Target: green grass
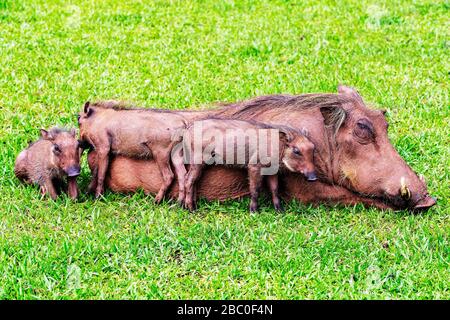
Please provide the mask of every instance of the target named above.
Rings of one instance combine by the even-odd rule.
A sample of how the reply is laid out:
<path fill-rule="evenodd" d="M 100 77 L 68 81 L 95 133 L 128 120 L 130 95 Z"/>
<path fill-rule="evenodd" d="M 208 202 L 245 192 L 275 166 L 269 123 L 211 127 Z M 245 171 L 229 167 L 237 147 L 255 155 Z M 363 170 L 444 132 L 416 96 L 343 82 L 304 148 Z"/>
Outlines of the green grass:
<path fill-rule="evenodd" d="M 0 0 L 0 193 L 0 299 L 163 298 L 285 298 L 450 299 L 449 201 L 450 195 L 449 13 L 450 4 L 444 1 L 331 1 L 157 1 L 147 4 L 143 1 L 48 1 Z M 247 212 L 248 201 L 230 201 L 223 204 L 202 202 L 198 212 L 191 215 L 168 202 L 156 207 L 144 194 L 122 195 L 107 193 L 103 201 L 95 201 L 84 194 L 76 204 L 63 196 L 55 202 L 41 199 L 37 188 L 21 185 L 12 173 L 15 156 L 39 133 L 38 129 L 56 124 L 76 126 L 76 114 L 87 99 L 118 98 L 146 106 L 169 108 L 201 107 L 216 101 L 234 101 L 262 94 L 285 93 L 334 92 L 338 83 L 353 85 L 374 106 L 388 108 L 391 142 L 414 169 L 427 177 L 430 193 L 439 198 L 437 206 L 421 215 L 355 207 L 312 207 L 297 203 L 287 204 L 285 214 L 274 213 L 268 202 L 260 214 L 252 215 Z M 82 188 L 89 182 L 89 171 L 83 158 Z"/>

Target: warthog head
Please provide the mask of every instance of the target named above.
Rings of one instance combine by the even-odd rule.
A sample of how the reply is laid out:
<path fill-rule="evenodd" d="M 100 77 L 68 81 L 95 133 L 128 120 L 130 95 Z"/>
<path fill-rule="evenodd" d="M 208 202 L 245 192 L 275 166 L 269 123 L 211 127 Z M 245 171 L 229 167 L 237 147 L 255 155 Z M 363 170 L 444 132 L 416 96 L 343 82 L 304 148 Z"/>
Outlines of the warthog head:
<path fill-rule="evenodd" d="M 343 86 L 339 86 L 338 90 L 339 94 L 349 98 L 349 103 L 344 103 L 340 106 L 325 107 L 321 108 L 325 123 L 335 140 L 332 161 L 332 168 L 335 181 L 358 193 L 386 200 L 395 207 L 402 208 L 424 209 L 434 205 L 435 200 L 428 195 L 426 185 L 399 155 L 390 142 L 388 136 L 388 124 L 386 120 L 384 111 L 371 109 L 366 107 L 361 97 L 355 89 Z"/>
<path fill-rule="evenodd" d="M 52 149 L 51 161 L 54 166 L 61 169 L 69 177 L 75 177 L 79 175 L 81 170 L 80 166 L 79 147 L 79 143 L 76 137 L 76 132 L 74 128 L 69 131 L 67 131 L 54 128 L 50 130 L 41 129 L 41 133 L 42 139 L 48 140 L 53 143 L 51 151 Z"/>

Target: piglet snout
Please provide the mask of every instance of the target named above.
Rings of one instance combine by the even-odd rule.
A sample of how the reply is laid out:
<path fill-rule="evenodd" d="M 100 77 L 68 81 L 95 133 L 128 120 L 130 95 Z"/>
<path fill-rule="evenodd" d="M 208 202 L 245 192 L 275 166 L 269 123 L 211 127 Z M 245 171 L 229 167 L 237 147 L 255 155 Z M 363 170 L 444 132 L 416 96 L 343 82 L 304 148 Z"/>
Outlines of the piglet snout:
<path fill-rule="evenodd" d="M 68 172 L 66 172 L 69 177 L 75 177 L 79 175 L 81 170 L 80 166 L 72 166 L 66 171 Z"/>
<path fill-rule="evenodd" d="M 307 181 L 316 181 L 317 179 L 317 177 L 315 171 L 313 171 L 305 173 L 305 178 L 306 176 Z"/>

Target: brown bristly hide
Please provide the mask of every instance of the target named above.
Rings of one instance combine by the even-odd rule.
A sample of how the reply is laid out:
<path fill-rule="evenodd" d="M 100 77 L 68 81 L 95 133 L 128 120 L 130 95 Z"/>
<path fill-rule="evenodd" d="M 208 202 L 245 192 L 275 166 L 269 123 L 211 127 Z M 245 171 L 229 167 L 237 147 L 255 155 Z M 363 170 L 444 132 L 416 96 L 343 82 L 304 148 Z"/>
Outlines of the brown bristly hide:
<path fill-rule="evenodd" d="M 222 105 L 214 109 L 198 113 L 186 111 L 181 113 L 188 121 L 205 116 L 209 116 L 261 121 L 273 125 L 286 125 L 297 129 L 306 128 L 312 141 L 316 145 L 314 158 L 319 180 L 310 184 L 300 175 L 293 173 L 283 174 L 281 178 L 281 191 L 285 199 L 297 199 L 304 203 L 352 204 L 360 203 L 381 208 L 426 210 L 435 204 L 435 200 L 429 195 L 425 184 L 400 156 L 389 141 L 387 133 L 387 123 L 384 112 L 366 107 L 360 95 L 351 87 L 339 86 L 337 94 L 275 95 L 258 97 L 241 102 Z M 108 184 L 113 191 L 122 192 L 131 192 L 142 187 L 152 193 L 160 183 L 154 162 L 137 160 L 119 156 L 111 162 Z M 222 200 L 240 197 L 249 194 L 245 171 L 231 168 L 212 167 L 205 170 L 199 182 L 198 195 L 205 198 Z M 90 156 L 92 163 L 95 158 L 95 153 Z M 176 190 L 171 189 L 172 196 Z"/>

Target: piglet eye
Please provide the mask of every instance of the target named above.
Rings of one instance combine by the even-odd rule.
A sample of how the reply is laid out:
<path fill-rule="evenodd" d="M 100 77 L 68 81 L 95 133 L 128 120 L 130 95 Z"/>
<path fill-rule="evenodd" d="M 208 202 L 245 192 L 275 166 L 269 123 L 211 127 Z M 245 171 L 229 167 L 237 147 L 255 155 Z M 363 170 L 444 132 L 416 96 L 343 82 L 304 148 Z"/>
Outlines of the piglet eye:
<path fill-rule="evenodd" d="M 61 153 L 61 150 L 59 146 L 55 144 L 53 146 L 53 151 L 56 155 L 57 154 Z"/>
<path fill-rule="evenodd" d="M 301 155 L 301 153 L 299 149 L 295 147 L 293 149 L 293 153 L 297 155 Z"/>

